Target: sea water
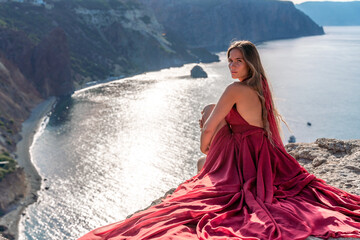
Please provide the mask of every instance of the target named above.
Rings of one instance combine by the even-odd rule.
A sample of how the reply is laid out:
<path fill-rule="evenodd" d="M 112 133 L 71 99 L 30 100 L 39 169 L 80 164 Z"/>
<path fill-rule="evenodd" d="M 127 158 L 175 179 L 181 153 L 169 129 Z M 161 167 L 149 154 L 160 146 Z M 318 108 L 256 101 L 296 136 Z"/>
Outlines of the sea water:
<path fill-rule="evenodd" d="M 225 53 L 219 53 L 221 61 L 217 63 L 200 64 L 209 75 L 207 79 L 190 79 L 189 74 L 194 64 L 143 74 L 77 91 L 71 98 L 63 99 L 37 134 L 31 149 L 32 159 L 43 179 L 42 189 L 39 193 L 39 200 L 28 208 L 20 222 L 20 239 L 47 240 L 75 239 L 92 229 L 121 220 L 133 212 L 146 207 L 155 199 L 159 198 L 167 191 L 194 175 L 196 171 L 196 161 L 201 155 L 199 148 L 199 139 L 200 133 L 198 123 L 201 109 L 207 104 L 216 102 L 227 85 L 234 81 L 229 75 Z M 360 67 L 360 27 L 325 27 L 326 35 L 268 42 L 257 45 L 271 84 L 278 108 L 287 122 L 292 132 L 284 128 L 284 143 L 293 134 L 298 142 L 311 142 L 321 137 L 348 139 L 360 138 Z"/>

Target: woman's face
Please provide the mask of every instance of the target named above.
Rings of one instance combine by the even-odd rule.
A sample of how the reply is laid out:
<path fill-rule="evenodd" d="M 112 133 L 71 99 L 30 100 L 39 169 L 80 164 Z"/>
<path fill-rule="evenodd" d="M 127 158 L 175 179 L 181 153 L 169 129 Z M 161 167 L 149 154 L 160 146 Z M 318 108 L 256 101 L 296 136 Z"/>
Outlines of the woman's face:
<path fill-rule="evenodd" d="M 244 59 L 242 52 L 239 49 L 235 48 L 230 51 L 228 59 L 228 63 L 229 69 L 231 73 L 233 79 L 238 79 L 241 81 L 242 81 L 249 77 L 249 68 L 247 64 Z"/>

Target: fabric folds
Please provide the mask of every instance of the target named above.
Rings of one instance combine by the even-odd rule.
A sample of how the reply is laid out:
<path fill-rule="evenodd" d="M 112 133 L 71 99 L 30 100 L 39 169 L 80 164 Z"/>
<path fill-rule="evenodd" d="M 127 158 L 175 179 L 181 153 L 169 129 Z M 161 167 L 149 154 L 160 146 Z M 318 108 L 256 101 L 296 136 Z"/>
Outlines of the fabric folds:
<path fill-rule="evenodd" d="M 265 240 L 290 240 L 305 239 L 311 235 L 326 239 L 330 237 L 360 237 L 360 197 L 343 191 L 327 184 L 322 180 L 309 173 L 292 157 L 287 153 L 283 147 L 271 144 L 262 128 L 249 125 L 239 114 L 234 106 L 226 118 L 228 124 L 218 132 L 213 141 L 204 166 L 201 172 L 178 187 L 173 194 L 169 196 L 160 203 L 134 215 L 128 219 L 96 229 L 83 236 L 79 240 L 122 239 L 163 239 L 189 240 L 193 239 L 210 240 L 238 239 Z"/>

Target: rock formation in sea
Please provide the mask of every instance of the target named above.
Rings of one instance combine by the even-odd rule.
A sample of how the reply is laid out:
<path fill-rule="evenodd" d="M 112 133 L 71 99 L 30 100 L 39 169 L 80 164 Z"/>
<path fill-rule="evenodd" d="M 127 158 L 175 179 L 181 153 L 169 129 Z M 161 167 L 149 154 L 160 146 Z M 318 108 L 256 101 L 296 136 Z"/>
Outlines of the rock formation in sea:
<path fill-rule="evenodd" d="M 191 70 L 191 77 L 194 78 L 206 78 L 208 77 L 207 73 L 203 70 L 203 68 L 198 65 L 194 66 Z"/>

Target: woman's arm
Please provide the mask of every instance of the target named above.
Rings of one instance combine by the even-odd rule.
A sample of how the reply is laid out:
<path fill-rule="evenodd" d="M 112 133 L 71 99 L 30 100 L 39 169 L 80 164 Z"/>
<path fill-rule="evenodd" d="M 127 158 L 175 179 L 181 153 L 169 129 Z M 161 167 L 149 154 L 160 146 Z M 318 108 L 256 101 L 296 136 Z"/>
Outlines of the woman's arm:
<path fill-rule="evenodd" d="M 211 113 L 209 117 L 206 121 L 203 127 L 201 132 L 200 143 L 200 149 L 205 155 L 208 152 L 212 138 L 215 133 L 216 129 L 219 124 L 226 116 L 230 111 L 233 106 L 239 98 L 239 94 L 241 94 L 242 85 L 238 83 L 233 83 L 227 87 L 222 95 L 219 100 L 214 109 Z"/>
<path fill-rule="evenodd" d="M 204 125 L 204 124 L 209 117 L 215 106 L 215 104 L 210 104 L 205 106 L 201 113 L 202 115 L 201 120 L 200 118 L 199 123 L 200 131 L 201 131 Z"/>

